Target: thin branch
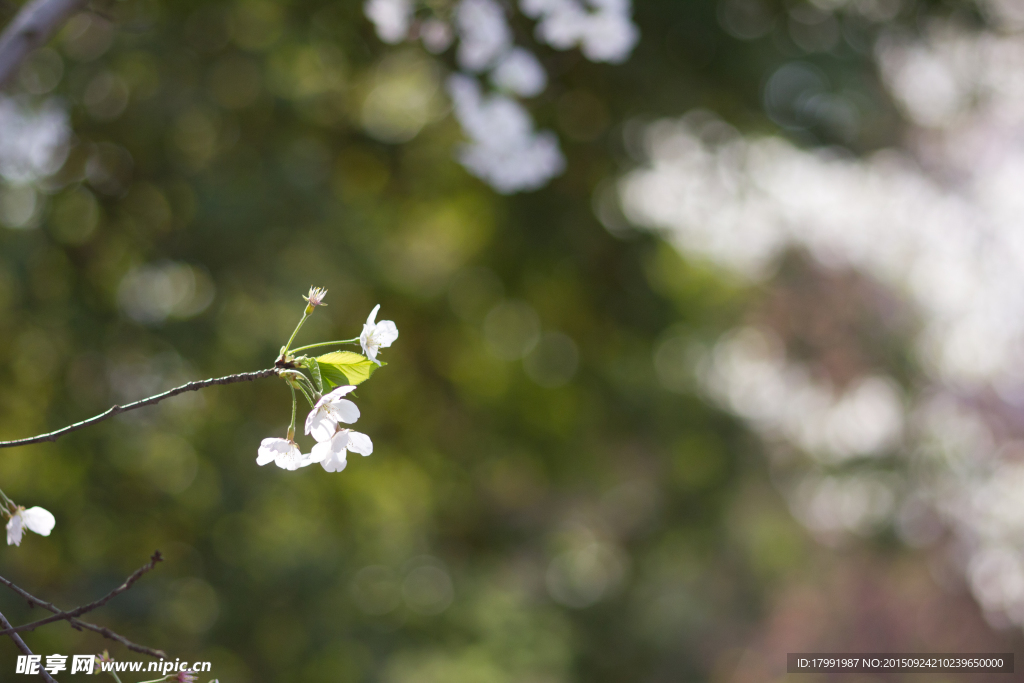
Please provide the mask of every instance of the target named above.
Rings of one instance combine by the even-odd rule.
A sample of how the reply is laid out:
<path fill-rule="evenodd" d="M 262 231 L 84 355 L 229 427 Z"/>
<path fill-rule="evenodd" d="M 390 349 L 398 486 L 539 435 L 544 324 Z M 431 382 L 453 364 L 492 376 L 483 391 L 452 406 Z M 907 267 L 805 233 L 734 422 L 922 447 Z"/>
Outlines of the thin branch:
<path fill-rule="evenodd" d="M 71 619 L 94 610 L 104 605 L 117 595 L 127 590 L 144 574 L 152 570 L 163 558 L 157 550 L 147 564 L 139 568 L 128 577 L 123 584 L 111 591 L 106 595 L 95 601 L 66 612 L 61 610 L 50 603 L 40 601 L 30 596 L 4 577 L 0 577 L 0 582 L 18 592 L 28 599 L 30 604 L 37 603 L 44 608 L 54 612 L 54 616 L 49 617 L 33 622 L 8 629 L 0 630 L 0 636 L 18 632 L 29 631 L 52 622 Z"/>
<path fill-rule="evenodd" d="M 88 0 L 32 0 L 22 8 L 0 35 L 0 88 L 5 87 L 29 54 L 34 50 L 44 45 L 72 14 L 81 9 L 87 4 Z"/>
<path fill-rule="evenodd" d="M 127 590 L 144 574 L 151 571 L 163 558 L 157 550 L 148 563 L 135 571 L 119 586 L 101 598 L 95 601 L 69 611 L 63 611 L 51 603 L 37 598 L 4 577 L 0 577 L 0 582 L 26 599 L 30 606 L 39 606 L 54 613 L 51 617 L 14 627 L 4 622 L 0 636 L 6 635 L 21 639 L 17 634 L 24 631 L 30 631 L 52 622 L 64 620 L 77 629 L 83 628 L 99 633 L 107 638 L 121 643 L 130 649 L 160 659 L 166 658 L 166 654 L 162 651 L 136 644 L 107 628 L 79 620 L 76 617 L 101 607 L 114 597 Z"/>
<path fill-rule="evenodd" d="M 31 649 L 25 643 L 21 637 L 15 633 L 11 633 L 10 636 L 18 648 L 27 656 L 33 656 Z M 39 675 L 48 683 L 56 683 L 56 681 L 40 666 Z M 4 615 L 0 612 L 0 625 L 6 629 L 10 628 L 11 625 Z"/>
<path fill-rule="evenodd" d="M 166 659 L 167 655 L 164 651 L 147 647 L 133 642 L 106 627 L 102 627 L 92 623 L 83 621 L 76 619 L 71 619 L 67 621 L 72 627 L 79 628 L 83 628 L 97 633 L 106 638 L 120 643 L 130 650 L 158 659 Z"/>
<path fill-rule="evenodd" d="M 114 405 L 106 411 L 98 415 L 51 432 L 18 440 L 0 441 L 0 448 L 6 448 L 45 442 L 52 442 L 64 435 L 110 418 L 122 413 L 157 403 L 167 398 L 186 392 L 199 390 L 210 386 L 231 384 L 246 381 L 250 381 L 272 376 L 278 373 L 277 367 L 253 372 L 237 374 L 191 382 L 159 394 L 125 405 Z"/>

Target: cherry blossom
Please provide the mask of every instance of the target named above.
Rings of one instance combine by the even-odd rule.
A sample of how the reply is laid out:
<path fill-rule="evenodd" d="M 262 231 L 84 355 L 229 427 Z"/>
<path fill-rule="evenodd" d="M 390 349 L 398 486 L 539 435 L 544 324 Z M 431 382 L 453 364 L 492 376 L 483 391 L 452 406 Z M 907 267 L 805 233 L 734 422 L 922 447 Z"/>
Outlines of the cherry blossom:
<path fill-rule="evenodd" d="M 628 0 L 591 0 L 587 3 L 582 3 L 577 0 L 521 0 L 520 7 L 525 15 L 539 19 L 536 31 L 537 37 L 557 49 L 566 50 L 578 45 L 586 58 L 595 62 L 621 63 L 628 58 L 639 39 L 639 31 L 631 19 L 632 3 Z"/>
<path fill-rule="evenodd" d="M 491 81 L 498 87 L 524 97 L 532 97 L 541 93 L 547 87 L 547 74 L 538 59 L 530 51 L 518 47 L 510 50 L 502 57 L 491 74 Z"/>
<path fill-rule="evenodd" d="M 565 160 L 552 131 L 534 131 L 533 120 L 523 106 L 511 98 L 501 95 L 482 95 L 479 84 L 475 79 L 457 74 L 449 77 L 448 86 L 454 106 L 454 114 L 472 141 L 459 147 L 458 160 L 469 170 L 503 194 L 539 188 L 565 169 Z"/>
<path fill-rule="evenodd" d="M 43 536 L 48 536 L 55 525 L 55 518 L 50 512 L 38 506 L 27 509 L 19 505 L 7 525 L 7 545 L 20 546 L 21 539 L 25 528 Z"/>
<path fill-rule="evenodd" d="M 460 41 L 457 54 L 457 61 L 462 68 L 471 72 L 480 72 L 491 66 L 499 56 L 512 45 L 512 33 L 506 21 L 504 11 L 501 6 L 493 0 L 462 0 L 456 11 L 456 22 L 458 26 Z"/>
<path fill-rule="evenodd" d="M 462 166 L 500 193 L 507 194 L 538 189 L 563 172 L 566 162 L 553 131 L 535 131 L 534 121 L 527 109 L 509 95 L 524 98 L 536 97 L 547 88 L 548 77 L 542 62 L 527 48 L 517 45 L 509 20 L 516 3 L 493 0 L 459 0 L 442 10 L 431 3 L 421 6 L 428 18 L 421 18 L 411 0 L 368 0 L 364 5 L 364 13 L 373 22 L 381 39 L 392 44 L 420 37 L 429 53 L 441 54 L 457 39 L 458 45 L 455 57 L 459 72 L 448 79 L 454 114 L 471 141 L 459 146 L 455 156 Z M 578 47 L 586 59 L 596 62 L 622 63 L 629 58 L 641 35 L 632 18 L 633 0 L 518 0 L 520 13 L 536 20 L 535 33 L 537 39 L 560 51 Z M 482 96 L 477 77 L 489 80 L 499 94 Z"/>
<path fill-rule="evenodd" d="M 406 38 L 408 34 L 413 12 L 413 7 L 410 0 L 368 0 L 364 5 L 364 13 L 374 24 L 378 37 L 386 43 L 393 44 L 400 42 Z"/>
<path fill-rule="evenodd" d="M 347 385 L 338 387 L 318 400 L 309 414 L 305 422 L 305 433 L 320 442 L 329 440 L 335 432 L 339 422 L 352 423 L 356 422 L 361 414 L 358 408 L 352 401 L 342 398 L 355 389 L 355 386 Z"/>
<path fill-rule="evenodd" d="M 40 108 L 33 108 L 23 99 L 4 96 L 0 98 L 0 127 L 5 133 L 0 140 L 0 175 L 6 181 L 19 184 L 30 183 L 54 173 L 61 167 L 67 157 L 71 135 L 68 112 L 55 100 L 48 101 Z"/>
<path fill-rule="evenodd" d="M 454 37 L 452 28 L 447 22 L 434 18 L 424 21 L 420 28 L 420 36 L 425 48 L 430 52 L 434 54 L 439 54 L 445 51 L 452 44 Z"/>
<path fill-rule="evenodd" d="M 323 300 L 328 291 L 326 288 L 316 287 L 311 287 L 307 296 L 303 297 L 311 307 L 326 306 L 323 302 Z"/>
<path fill-rule="evenodd" d="M 310 454 L 302 454 L 300 449 L 296 443 L 290 439 L 268 438 L 262 441 L 258 451 L 257 464 L 263 466 L 273 461 L 279 467 L 286 470 L 293 471 L 318 461 Z"/>
<path fill-rule="evenodd" d="M 382 364 L 376 358 L 379 348 L 389 347 L 398 337 L 398 331 L 394 321 L 385 320 L 378 323 L 374 321 L 381 304 L 377 304 L 369 315 L 361 333 L 359 340 L 365 355 L 379 366 Z M 307 423 L 307 434 L 309 428 Z"/>
<path fill-rule="evenodd" d="M 367 435 L 347 429 L 338 429 L 331 438 L 320 442 L 313 447 L 311 455 L 318 460 L 324 469 L 329 472 L 339 472 L 345 469 L 347 462 L 347 450 L 367 456 L 373 452 L 373 443 Z"/>

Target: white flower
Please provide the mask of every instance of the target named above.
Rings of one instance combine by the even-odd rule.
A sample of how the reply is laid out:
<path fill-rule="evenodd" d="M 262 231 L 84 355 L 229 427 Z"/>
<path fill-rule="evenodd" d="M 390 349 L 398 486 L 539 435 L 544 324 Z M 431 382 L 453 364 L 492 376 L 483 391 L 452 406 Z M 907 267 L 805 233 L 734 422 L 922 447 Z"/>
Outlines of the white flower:
<path fill-rule="evenodd" d="M 499 192 L 506 193 L 537 189 L 564 170 L 565 162 L 554 134 L 549 131 L 534 132 L 532 118 L 517 101 L 502 95 L 482 96 L 477 80 L 461 75 L 453 75 L 448 82 L 456 116 L 472 142 L 461 146 L 457 158 L 470 172 L 487 182 Z"/>
<path fill-rule="evenodd" d="M 379 365 L 381 364 L 376 357 L 379 349 L 389 347 L 398 337 L 398 331 L 394 322 L 387 320 L 376 323 L 375 318 L 380 307 L 379 303 L 371 312 L 366 321 L 359 339 L 365 356 Z"/>
<path fill-rule="evenodd" d="M 24 184 L 55 173 L 64 162 L 67 156 L 71 132 L 68 113 L 54 100 L 47 101 L 42 108 L 33 108 L 23 99 L 4 96 L 0 98 L 0 130 L 4 131 L 0 138 L 0 176 L 10 182 Z"/>
<path fill-rule="evenodd" d="M 347 394 L 354 390 L 355 386 L 348 385 L 338 387 L 324 396 L 317 402 L 305 421 L 305 433 L 320 442 L 329 440 L 334 434 L 339 422 L 352 423 L 356 422 L 361 414 L 358 408 L 352 401 L 342 398 Z"/>
<path fill-rule="evenodd" d="M 586 30 L 581 37 L 581 51 L 588 60 L 596 62 L 620 63 L 626 61 L 639 40 L 639 31 L 628 15 L 610 11 L 605 11 L 591 17 Z"/>
<path fill-rule="evenodd" d="M 539 39 L 560 50 L 566 50 L 578 45 L 586 58 L 592 61 L 620 63 L 628 58 L 639 39 L 639 30 L 631 19 L 632 5 L 631 0 L 590 0 L 586 5 L 577 0 L 520 0 L 520 7 L 525 15 L 539 19 L 535 34 Z"/>
<path fill-rule="evenodd" d="M 463 69 L 474 72 L 484 71 L 512 44 L 512 33 L 506 21 L 503 7 L 493 0 L 462 0 L 456 11 L 456 21 L 459 31 L 460 40 L 456 59 Z"/>
<path fill-rule="evenodd" d="M 50 512 L 38 506 L 27 509 L 19 506 L 6 526 L 7 532 L 7 544 L 19 546 L 22 538 L 24 528 L 44 536 L 48 536 L 55 525 L 55 518 Z"/>
<path fill-rule="evenodd" d="M 282 469 L 293 471 L 318 461 L 310 454 L 302 454 L 297 444 L 289 439 L 273 438 L 267 438 L 262 441 L 258 451 L 257 464 L 263 466 L 273 461 Z"/>
<path fill-rule="evenodd" d="M 390 44 L 399 43 L 407 37 L 413 13 L 413 7 L 410 0 L 368 0 L 364 5 L 364 12 L 368 19 L 373 22 L 379 38 L 383 41 Z"/>
<path fill-rule="evenodd" d="M 452 44 L 454 36 L 453 37 L 451 26 L 447 23 L 438 19 L 431 19 L 424 21 L 420 28 L 420 36 L 425 47 L 430 53 L 437 54 L 444 52 Z"/>
<path fill-rule="evenodd" d="M 532 97 L 542 92 L 547 84 L 547 74 L 537 58 L 532 53 L 525 49 L 516 47 L 501 58 L 491 75 L 492 82 L 499 87 L 525 97 Z"/>
<path fill-rule="evenodd" d="M 322 302 L 328 290 L 325 288 L 311 286 L 308 295 L 303 297 L 308 302 L 309 306 L 314 308 L 321 305 L 325 306 L 327 305 Z"/>
<path fill-rule="evenodd" d="M 347 429 L 339 429 L 329 440 L 321 441 L 313 447 L 311 455 L 318 459 L 323 468 L 329 472 L 339 472 L 345 469 L 347 462 L 347 450 L 367 456 L 371 454 L 373 450 L 372 442 L 367 435 Z"/>

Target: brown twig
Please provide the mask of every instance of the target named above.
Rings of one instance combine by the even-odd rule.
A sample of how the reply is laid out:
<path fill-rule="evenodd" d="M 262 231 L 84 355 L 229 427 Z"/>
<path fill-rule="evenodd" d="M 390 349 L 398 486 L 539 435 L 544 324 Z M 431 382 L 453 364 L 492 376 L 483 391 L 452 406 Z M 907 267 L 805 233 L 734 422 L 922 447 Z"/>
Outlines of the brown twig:
<path fill-rule="evenodd" d="M 133 643 L 110 629 L 77 619 L 76 617 L 101 607 L 114 597 L 127 590 L 144 574 L 150 571 L 163 559 L 159 551 L 155 551 L 148 563 L 134 572 L 119 586 L 98 600 L 68 611 L 63 611 L 51 603 L 37 598 L 4 577 L 0 577 L 0 582 L 26 599 L 30 606 L 40 606 L 49 611 L 53 612 L 53 616 L 42 619 L 15 627 L 3 622 L 3 628 L 0 632 L 0 636 L 6 635 L 20 640 L 19 632 L 30 631 L 47 624 L 62 620 L 67 621 L 71 626 L 79 629 L 83 628 L 99 633 L 107 638 L 121 643 L 131 650 L 161 659 L 166 658 L 166 654 L 162 651 Z"/>
<path fill-rule="evenodd" d="M 28 4 L 24 5 L 0 35 L 0 88 L 5 87 L 28 55 L 34 50 L 44 45 L 71 15 L 85 6 L 89 0 L 31 0 Z"/>
<path fill-rule="evenodd" d="M 10 636 L 12 640 L 21 651 L 27 656 L 32 656 L 33 654 L 31 650 L 19 635 L 11 632 Z M 57 683 L 44 668 L 39 667 L 39 675 L 48 683 Z M 0 612 L 0 626 L 10 629 L 11 625 L 4 615 Z"/>
<path fill-rule="evenodd" d="M 185 392 L 196 391 L 210 386 L 231 384 L 246 381 L 251 381 L 275 375 L 278 371 L 275 367 L 254 372 L 242 373 L 192 382 L 186 384 L 156 395 L 124 405 L 115 405 L 101 414 L 48 433 L 16 440 L 0 441 L 0 448 L 6 448 L 45 442 L 52 442 L 64 435 L 110 418 L 122 413 L 157 403 L 163 400 Z"/>
<path fill-rule="evenodd" d="M 157 563 L 164 559 L 157 550 L 147 564 L 142 566 L 130 575 L 123 584 L 111 591 L 106 595 L 95 601 L 66 612 L 60 610 L 50 603 L 33 598 L 4 577 L 0 577 L 0 582 L 27 598 L 31 606 L 34 602 L 53 612 L 54 616 L 49 617 L 16 627 L 0 630 L 0 636 L 18 632 L 29 631 L 52 622 L 71 619 L 101 607 L 114 597 L 130 588 L 132 584 L 144 574 L 153 569 Z"/>

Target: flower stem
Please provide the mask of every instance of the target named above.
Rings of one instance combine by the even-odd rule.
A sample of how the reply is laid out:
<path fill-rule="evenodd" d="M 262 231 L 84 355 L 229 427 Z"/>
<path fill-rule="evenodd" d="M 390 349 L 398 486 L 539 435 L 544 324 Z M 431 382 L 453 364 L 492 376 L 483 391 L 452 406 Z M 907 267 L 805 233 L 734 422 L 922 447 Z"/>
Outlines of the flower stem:
<path fill-rule="evenodd" d="M 309 349 L 326 346 L 352 343 L 356 343 L 360 340 L 358 337 L 353 339 L 324 342 L 304 346 L 292 350 L 293 353 L 297 353 Z"/>
<path fill-rule="evenodd" d="M 309 317 L 310 311 L 309 306 L 303 311 L 303 315 L 281 353 L 281 358 L 285 358 L 287 355 L 291 345 L 305 321 Z"/>
<path fill-rule="evenodd" d="M 295 387 L 289 382 L 289 387 L 291 391 L 292 403 L 291 416 L 291 420 L 287 436 L 288 440 L 294 441 L 297 404 L 297 401 L 295 391 Z"/>
<path fill-rule="evenodd" d="M 12 510 L 16 508 L 16 506 L 2 490 L 0 490 L 0 499 Z M 4 512 L 9 518 L 11 513 L 5 510 Z"/>

